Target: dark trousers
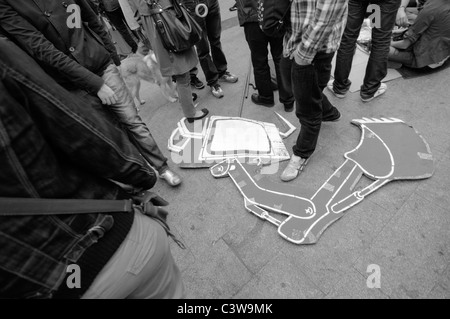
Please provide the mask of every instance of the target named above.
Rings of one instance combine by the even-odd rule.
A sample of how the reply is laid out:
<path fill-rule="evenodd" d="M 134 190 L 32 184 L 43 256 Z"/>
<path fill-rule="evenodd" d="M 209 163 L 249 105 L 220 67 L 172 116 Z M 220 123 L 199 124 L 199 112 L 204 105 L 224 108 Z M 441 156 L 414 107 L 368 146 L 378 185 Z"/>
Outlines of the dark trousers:
<path fill-rule="evenodd" d="M 261 100 L 267 102 L 274 102 L 274 97 L 271 79 L 270 68 L 268 62 L 268 46 L 270 43 L 270 51 L 274 62 L 279 92 L 279 98 L 281 103 L 288 104 L 292 103 L 295 99 L 291 90 L 287 90 L 285 85 L 283 85 L 283 81 L 280 70 L 280 62 L 283 51 L 283 37 L 279 38 L 269 37 L 262 32 L 257 22 L 253 22 L 244 24 L 245 36 L 251 52 L 251 58 L 254 71 L 255 82 Z"/>
<path fill-rule="evenodd" d="M 221 24 L 221 14 L 218 0 L 208 0 L 204 1 L 208 8 L 208 14 L 205 18 L 201 18 L 194 14 L 193 15 L 195 19 L 199 24 L 203 30 L 202 39 L 196 46 L 197 51 L 201 67 L 204 73 L 208 85 L 211 86 L 217 84 L 220 76 L 224 75 L 227 70 L 227 61 L 224 53 L 222 49 L 221 38 L 222 27 Z M 193 12 L 192 7 L 195 11 L 195 5 L 190 3 L 193 1 L 185 1 L 186 6 Z"/>
<path fill-rule="evenodd" d="M 369 60 L 366 69 L 364 81 L 360 93 L 361 97 L 365 98 L 369 98 L 373 96 L 381 85 L 381 80 L 386 76 L 389 50 L 392 32 L 395 23 L 397 11 L 400 5 L 401 0 L 381 0 L 377 1 L 361 0 L 350 0 L 349 5 L 348 20 L 337 55 L 335 72 L 334 77 L 334 91 L 338 93 L 344 93 L 350 89 L 351 82 L 348 78 L 351 70 L 353 58 L 356 48 L 356 44 L 366 13 L 369 4 L 374 4 L 379 5 L 381 13 L 379 20 L 380 28 L 372 27 L 372 45 Z"/>
<path fill-rule="evenodd" d="M 331 76 L 332 60 L 335 53 L 318 53 L 313 60 L 312 64 L 304 66 L 299 65 L 293 60 L 283 57 L 281 61 L 281 72 L 284 82 L 290 90 L 294 93 L 296 104 L 296 115 L 300 121 L 301 127 L 299 135 L 296 144 L 293 148 L 294 154 L 303 158 L 309 158 L 315 150 L 321 128 L 322 118 L 332 117 L 337 114 L 338 110 L 331 104 L 327 97 L 323 94 L 323 90 L 326 86 Z"/>
<path fill-rule="evenodd" d="M 136 52 L 138 48 L 138 45 L 131 35 L 128 26 L 126 25 L 125 18 L 121 9 L 119 8 L 117 9 L 109 12 L 105 12 L 112 25 L 117 29 L 125 41 L 130 47 L 133 53 L 137 53 Z"/>

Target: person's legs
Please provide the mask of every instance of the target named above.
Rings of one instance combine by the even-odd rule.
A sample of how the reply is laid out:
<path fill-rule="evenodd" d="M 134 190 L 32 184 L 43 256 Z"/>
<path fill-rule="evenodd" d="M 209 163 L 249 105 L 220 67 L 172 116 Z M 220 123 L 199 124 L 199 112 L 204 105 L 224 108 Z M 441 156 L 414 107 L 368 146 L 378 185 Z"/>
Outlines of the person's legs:
<path fill-rule="evenodd" d="M 119 8 L 115 10 L 110 12 L 106 12 L 106 14 L 111 23 L 119 32 L 125 41 L 130 47 L 133 53 L 136 53 L 138 46 L 137 42 L 134 40 L 130 33 L 129 29 L 126 24 L 125 22 L 125 18 L 121 9 Z"/>
<path fill-rule="evenodd" d="M 369 1 L 367 0 L 350 0 L 348 6 L 348 15 L 347 22 L 336 58 L 336 65 L 334 75 L 333 92 L 340 95 L 344 95 L 349 89 L 351 85 L 349 78 L 352 66 L 352 63 L 356 48 L 356 44 L 366 12 Z"/>
<path fill-rule="evenodd" d="M 179 100 L 185 117 L 190 118 L 196 116 L 195 108 L 192 96 L 192 92 L 190 84 L 190 76 L 189 72 L 183 74 L 174 76 L 176 80 L 177 86 L 177 91 L 179 96 Z"/>
<path fill-rule="evenodd" d="M 316 72 L 318 76 L 318 85 L 322 93 L 322 121 L 334 121 L 340 118 L 340 114 L 336 107 L 333 106 L 323 91 L 329 81 L 331 76 L 332 64 L 334 53 L 320 53 L 316 55 L 314 61 L 314 65 Z"/>
<path fill-rule="evenodd" d="M 369 99 L 375 95 L 381 84 L 381 80 L 387 75 L 387 67 L 388 57 L 392 33 L 393 28 L 395 24 L 396 16 L 400 4 L 400 0 L 384 0 L 376 3 L 380 6 L 381 15 L 380 20 L 380 29 L 375 26 L 372 29 L 372 45 L 369 60 L 366 69 L 364 81 L 360 93 L 362 99 Z"/>
<path fill-rule="evenodd" d="M 273 38 L 269 38 L 271 54 L 274 62 L 275 69 L 278 87 L 279 93 L 279 101 L 285 105 L 285 109 L 289 110 L 293 106 L 295 99 L 292 90 L 286 86 L 284 78 L 282 76 L 281 65 L 280 67 L 283 51 L 283 38 L 275 38 L 271 37 Z"/>
<path fill-rule="evenodd" d="M 282 56 L 280 60 L 280 74 L 282 82 L 284 87 L 287 92 L 292 92 L 293 95 L 293 93 L 291 72 L 292 68 L 292 60 L 283 56 Z M 285 111 L 289 112 L 293 110 L 293 105 L 295 101 L 295 97 L 294 96 L 294 100 L 291 107 L 291 105 L 285 105 Z"/>
<path fill-rule="evenodd" d="M 253 23 L 246 23 L 244 26 L 244 33 L 251 52 L 251 57 L 254 73 L 255 82 L 261 102 L 272 104 L 274 103 L 274 95 L 271 83 L 271 79 L 270 68 L 268 64 L 268 40 L 264 33 L 261 30 L 257 22 Z"/>
<path fill-rule="evenodd" d="M 388 56 L 388 60 L 393 62 L 397 62 L 409 67 L 411 67 L 413 63 L 414 59 L 414 55 L 412 51 L 404 50 L 399 50 L 393 47 L 390 47 L 390 51 Z"/>
<path fill-rule="evenodd" d="M 87 299 L 177 299 L 186 297 L 180 271 L 175 263 L 169 247 L 168 237 L 162 226 L 155 220 L 136 211 L 133 224 L 127 237 L 93 282 L 82 298 Z"/>
<path fill-rule="evenodd" d="M 212 60 L 218 73 L 219 77 L 223 76 L 227 70 L 227 61 L 224 53 L 222 49 L 221 38 L 222 26 L 220 8 L 218 0 L 207 0 L 209 12 L 205 20 L 207 35 L 211 51 Z"/>
<path fill-rule="evenodd" d="M 118 102 L 114 105 L 110 106 L 111 110 L 115 113 L 119 120 L 127 129 L 130 133 L 131 140 L 139 150 L 144 158 L 162 174 L 167 168 L 167 160 L 162 153 L 151 134 L 147 126 L 142 120 L 135 107 L 134 102 L 123 80 L 117 67 L 111 64 L 105 71 L 103 77 L 102 77 L 106 84 L 115 92 Z"/>

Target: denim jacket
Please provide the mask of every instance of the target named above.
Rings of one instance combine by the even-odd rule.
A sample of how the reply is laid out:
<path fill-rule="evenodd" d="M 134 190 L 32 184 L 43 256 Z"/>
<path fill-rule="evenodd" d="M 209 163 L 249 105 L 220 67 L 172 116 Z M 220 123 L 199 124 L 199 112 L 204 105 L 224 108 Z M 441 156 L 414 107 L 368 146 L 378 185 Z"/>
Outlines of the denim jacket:
<path fill-rule="evenodd" d="M 67 92 L 42 70 L 36 62 L 10 41 L 0 35 L 0 197 L 31 198 L 116 199 L 121 189 L 113 181 L 145 189 L 152 188 L 156 181 L 156 174 L 130 142 L 126 134 L 106 117 L 99 109 L 92 107 L 98 100 L 88 100 Z M 3 208 L 0 206 L 0 298 L 20 298 L 48 296 L 59 287 L 66 274 L 66 266 L 76 262 L 90 246 L 100 240 L 104 234 L 114 226 L 114 217 L 107 214 L 64 215 L 9 217 L 1 216 Z"/>

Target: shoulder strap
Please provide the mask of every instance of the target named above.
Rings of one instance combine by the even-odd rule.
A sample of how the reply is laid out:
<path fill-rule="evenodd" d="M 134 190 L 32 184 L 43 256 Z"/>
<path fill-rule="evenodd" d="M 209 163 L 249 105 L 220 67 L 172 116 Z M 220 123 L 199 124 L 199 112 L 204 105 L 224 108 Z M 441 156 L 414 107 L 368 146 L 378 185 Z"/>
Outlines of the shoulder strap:
<path fill-rule="evenodd" d="M 108 213 L 131 212 L 133 211 L 133 203 L 131 199 L 127 200 L 96 200 L 74 199 L 53 199 L 31 198 L 0 198 L 0 216 L 16 216 L 39 215 L 54 215 L 71 214 L 94 213 Z"/>

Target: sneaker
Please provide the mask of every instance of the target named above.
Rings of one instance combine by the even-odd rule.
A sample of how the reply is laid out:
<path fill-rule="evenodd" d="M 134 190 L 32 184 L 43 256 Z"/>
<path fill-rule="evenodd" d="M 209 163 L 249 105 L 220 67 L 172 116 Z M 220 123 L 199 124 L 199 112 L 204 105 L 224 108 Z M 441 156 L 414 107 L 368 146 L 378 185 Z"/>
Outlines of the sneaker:
<path fill-rule="evenodd" d="M 205 84 L 195 76 L 191 78 L 191 86 L 195 87 L 197 89 L 203 89 L 205 86 Z"/>
<path fill-rule="evenodd" d="M 347 92 L 343 93 L 338 93 L 334 91 L 333 83 L 334 85 L 334 80 L 330 80 L 327 85 L 327 87 L 336 97 L 341 99 L 344 98 L 345 98 Z"/>
<path fill-rule="evenodd" d="M 385 83 L 381 83 L 380 87 L 379 88 L 372 97 L 366 98 L 365 99 L 362 95 L 361 98 L 361 100 L 364 102 L 369 102 L 373 100 L 375 98 L 385 93 L 387 89 L 387 85 Z"/>
<path fill-rule="evenodd" d="M 308 162 L 308 158 L 302 158 L 298 156 L 294 155 L 293 154 L 290 160 L 290 161 L 280 177 L 282 181 L 288 182 L 294 179 L 298 176 L 299 172 L 303 171 L 304 167 L 306 166 Z"/>
<path fill-rule="evenodd" d="M 211 91 L 213 95 L 217 98 L 222 98 L 224 95 L 223 91 L 220 85 L 218 84 L 214 84 L 216 85 L 211 86 Z"/>
<path fill-rule="evenodd" d="M 180 177 L 174 172 L 169 169 L 166 169 L 161 175 L 160 173 L 160 178 L 166 181 L 170 186 L 174 187 L 180 185 L 182 181 Z"/>
<path fill-rule="evenodd" d="M 234 75 L 227 71 L 223 74 L 223 75 L 219 77 L 219 81 L 220 80 L 224 82 L 232 83 L 236 83 L 238 81 L 238 77 Z"/>

